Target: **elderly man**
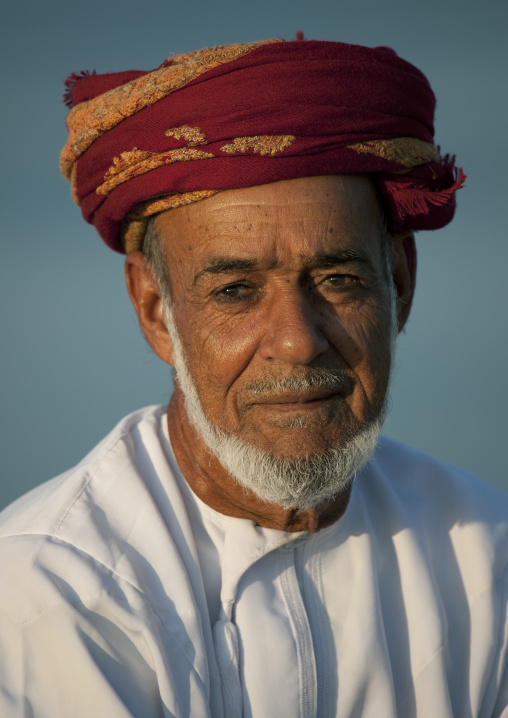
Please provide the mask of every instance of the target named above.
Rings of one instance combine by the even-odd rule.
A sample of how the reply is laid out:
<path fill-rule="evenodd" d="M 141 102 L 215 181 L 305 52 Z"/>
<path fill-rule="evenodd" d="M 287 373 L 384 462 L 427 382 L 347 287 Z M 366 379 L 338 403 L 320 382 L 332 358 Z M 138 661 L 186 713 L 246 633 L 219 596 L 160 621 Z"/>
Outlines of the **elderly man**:
<path fill-rule="evenodd" d="M 407 321 L 414 292 L 416 260 L 413 230 L 438 228 L 450 221 L 463 175 L 433 145 L 434 96 L 424 76 L 390 50 L 298 39 L 219 47 L 172 58 L 152 72 L 74 75 L 68 80 L 69 140 L 62 154 L 62 168 L 85 215 L 112 249 L 126 252 L 126 282 L 145 337 L 157 355 L 175 369 L 175 391 L 168 407 L 145 408 L 125 418 L 78 466 L 21 499 L 4 513 L 1 524 L 1 715 L 55 718 L 93 716 L 331 717 L 410 716 L 497 718 L 508 715 L 508 626 L 507 622 L 508 498 L 454 468 L 378 436 L 385 414 L 395 338 Z"/>

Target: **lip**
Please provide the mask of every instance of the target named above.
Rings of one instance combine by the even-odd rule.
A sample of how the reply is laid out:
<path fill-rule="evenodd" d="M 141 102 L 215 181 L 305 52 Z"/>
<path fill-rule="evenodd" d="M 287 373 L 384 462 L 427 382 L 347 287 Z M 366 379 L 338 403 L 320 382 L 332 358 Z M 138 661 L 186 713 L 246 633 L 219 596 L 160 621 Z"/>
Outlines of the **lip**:
<path fill-rule="evenodd" d="M 337 399 L 342 400 L 344 395 L 337 392 L 321 391 L 315 390 L 306 390 L 301 392 L 273 395 L 257 401 L 253 402 L 252 406 L 261 406 L 280 411 L 309 411 L 321 408 L 326 404 Z"/>

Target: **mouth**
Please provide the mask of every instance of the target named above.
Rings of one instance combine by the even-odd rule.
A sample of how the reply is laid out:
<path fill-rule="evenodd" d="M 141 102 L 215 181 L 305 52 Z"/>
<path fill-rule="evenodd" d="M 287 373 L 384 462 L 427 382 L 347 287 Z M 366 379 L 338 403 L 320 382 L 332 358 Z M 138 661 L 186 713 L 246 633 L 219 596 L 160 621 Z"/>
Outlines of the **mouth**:
<path fill-rule="evenodd" d="M 328 414 L 333 411 L 333 407 L 344 403 L 348 396 L 352 394 L 354 387 L 354 383 L 351 377 L 342 372 L 333 372 L 326 370 L 314 369 L 304 375 L 298 376 L 271 379 L 267 381 L 251 384 L 247 389 L 250 395 L 246 409 L 259 409 L 277 414 L 297 413 L 307 415 L 324 411 Z"/>
<path fill-rule="evenodd" d="M 344 399 L 344 394 L 336 392 L 315 389 L 274 395 L 266 397 L 253 403 L 252 406 L 260 406 L 272 409 L 278 411 L 311 411 L 319 409 L 334 401 Z"/>

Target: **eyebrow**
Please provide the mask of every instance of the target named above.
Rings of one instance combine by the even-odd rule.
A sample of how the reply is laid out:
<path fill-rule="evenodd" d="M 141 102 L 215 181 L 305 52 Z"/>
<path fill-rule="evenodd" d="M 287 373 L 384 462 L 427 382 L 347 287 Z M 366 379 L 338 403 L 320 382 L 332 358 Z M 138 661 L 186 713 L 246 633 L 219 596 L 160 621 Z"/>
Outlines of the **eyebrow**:
<path fill-rule="evenodd" d="M 369 257 L 365 254 L 352 249 L 346 249 L 331 253 L 321 253 L 313 256 L 311 260 L 314 267 L 319 268 L 328 268 L 349 262 L 364 263 L 370 263 Z"/>
<path fill-rule="evenodd" d="M 252 270 L 260 267 L 261 263 L 257 259 L 219 257 L 215 257 L 194 276 L 193 284 L 196 285 L 205 275 L 217 275 L 230 272 Z M 318 269 L 324 269 L 350 262 L 354 262 L 369 263 L 370 261 L 367 255 L 351 249 L 346 249 L 331 253 L 320 253 L 307 258 L 309 264 Z"/>
<path fill-rule="evenodd" d="M 220 257 L 215 257 L 202 269 L 195 275 L 193 283 L 194 285 L 205 275 L 217 275 L 223 273 L 239 271 L 244 271 L 254 269 L 258 264 L 257 260 L 251 259 L 230 258 Z"/>

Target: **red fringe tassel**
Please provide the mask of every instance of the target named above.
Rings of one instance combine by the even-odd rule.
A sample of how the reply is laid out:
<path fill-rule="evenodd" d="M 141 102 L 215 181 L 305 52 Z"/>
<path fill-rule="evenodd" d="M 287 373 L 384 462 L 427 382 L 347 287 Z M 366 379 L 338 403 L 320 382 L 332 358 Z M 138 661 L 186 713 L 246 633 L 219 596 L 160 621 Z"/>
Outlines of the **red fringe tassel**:
<path fill-rule="evenodd" d="M 397 209 L 399 215 L 399 219 L 403 220 L 406 215 L 415 216 L 421 214 L 428 214 L 430 209 L 430 205 L 441 206 L 446 205 L 450 200 L 456 191 L 462 187 L 466 179 L 466 175 L 463 173 L 462 169 L 458 169 L 456 179 L 453 185 L 447 189 L 439 191 L 435 191 L 414 183 L 404 184 L 390 181 L 385 183 L 389 192 Z"/>
<path fill-rule="evenodd" d="M 77 73 L 72 73 L 65 81 L 65 85 L 66 89 L 63 96 L 63 101 L 66 106 L 71 110 L 73 106 L 72 91 L 76 83 L 82 78 L 97 74 L 95 70 L 92 71 L 84 70 Z"/>

